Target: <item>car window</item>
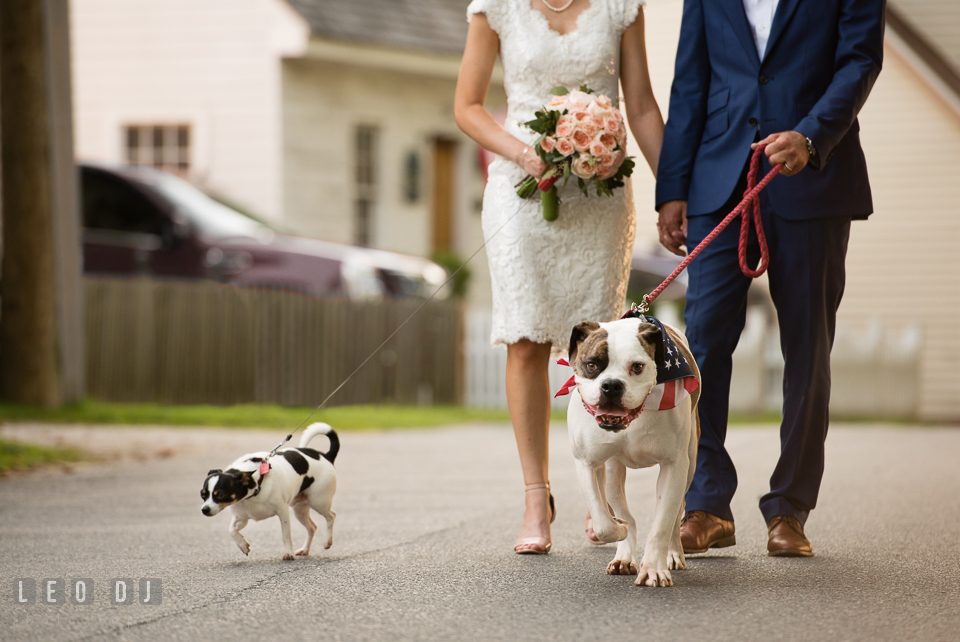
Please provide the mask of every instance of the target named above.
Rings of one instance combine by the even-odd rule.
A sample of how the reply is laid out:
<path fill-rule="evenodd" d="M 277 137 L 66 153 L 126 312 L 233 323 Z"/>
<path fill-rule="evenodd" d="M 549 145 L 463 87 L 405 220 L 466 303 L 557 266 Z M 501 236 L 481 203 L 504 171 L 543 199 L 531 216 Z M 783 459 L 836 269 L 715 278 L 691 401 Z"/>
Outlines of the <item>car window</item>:
<path fill-rule="evenodd" d="M 89 229 L 162 235 L 165 218 L 149 200 L 127 183 L 99 172 L 84 170 L 81 175 L 82 204 L 84 227 Z"/>
<path fill-rule="evenodd" d="M 272 230 L 265 225 L 229 207 L 218 202 L 187 182 L 169 174 L 158 172 L 153 179 L 152 186 L 179 209 L 203 235 L 217 238 L 238 237 L 260 237 L 272 235 Z"/>

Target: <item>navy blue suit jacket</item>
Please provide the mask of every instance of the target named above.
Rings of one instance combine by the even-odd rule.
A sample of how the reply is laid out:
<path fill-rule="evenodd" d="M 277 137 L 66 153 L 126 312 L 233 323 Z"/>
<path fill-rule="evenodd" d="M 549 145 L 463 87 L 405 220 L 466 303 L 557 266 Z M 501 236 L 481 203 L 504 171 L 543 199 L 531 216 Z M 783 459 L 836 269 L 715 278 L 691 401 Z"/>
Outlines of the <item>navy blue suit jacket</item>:
<path fill-rule="evenodd" d="M 873 209 L 865 159 L 860 144 L 857 116 L 881 70 L 884 24 L 885 0 L 779 0 L 764 58 L 760 60 L 741 0 L 685 0 L 675 71 L 656 188 L 656 207 L 671 199 L 688 200 L 688 217 L 706 214 L 719 210 L 732 194 L 758 131 L 761 138 L 775 132 L 795 130 L 810 138 L 816 147 L 819 167 L 808 166 L 796 176 L 773 180 L 767 189 L 773 210 L 790 221 L 831 216 L 866 217 Z"/>

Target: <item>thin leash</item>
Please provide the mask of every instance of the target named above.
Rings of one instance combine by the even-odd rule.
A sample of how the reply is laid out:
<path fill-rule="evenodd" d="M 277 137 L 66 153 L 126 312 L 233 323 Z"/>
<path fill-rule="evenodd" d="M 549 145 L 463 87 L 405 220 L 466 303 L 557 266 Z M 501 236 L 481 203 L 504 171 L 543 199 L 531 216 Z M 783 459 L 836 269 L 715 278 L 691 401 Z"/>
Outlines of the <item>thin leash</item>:
<path fill-rule="evenodd" d="M 656 299 L 686 268 L 706 246 L 710 244 L 729 224 L 733 219 L 742 214 L 738 253 L 740 266 L 743 274 L 751 278 L 757 278 L 767 270 L 769 263 L 769 251 L 762 224 L 759 200 L 759 194 L 782 169 L 782 164 L 775 165 L 758 184 L 757 178 L 761 156 L 766 145 L 760 145 L 753 152 L 747 179 L 747 188 L 742 200 L 721 222 L 717 227 L 694 248 L 664 281 L 649 294 L 643 296 L 640 304 L 633 304 L 632 309 L 644 315 Z M 747 261 L 747 248 L 750 224 L 750 215 L 744 211 L 749 205 L 753 205 L 753 218 L 761 253 L 760 262 L 755 270 L 750 268 Z"/>
<path fill-rule="evenodd" d="M 313 416 L 318 411 L 362 369 L 378 352 L 402 330 L 412 318 L 418 314 L 446 285 L 450 283 L 463 268 L 485 248 L 489 241 L 496 237 L 522 210 L 527 201 L 523 201 L 516 211 L 512 214 L 454 271 L 448 277 L 430 296 L 426 299 L 362 362 L 332 391 L 327 396 L 308 416 L 269 453 L 268 458 L 273 457 L 279 448 L 292 439 L 293 435 L 305 425 Z"/>

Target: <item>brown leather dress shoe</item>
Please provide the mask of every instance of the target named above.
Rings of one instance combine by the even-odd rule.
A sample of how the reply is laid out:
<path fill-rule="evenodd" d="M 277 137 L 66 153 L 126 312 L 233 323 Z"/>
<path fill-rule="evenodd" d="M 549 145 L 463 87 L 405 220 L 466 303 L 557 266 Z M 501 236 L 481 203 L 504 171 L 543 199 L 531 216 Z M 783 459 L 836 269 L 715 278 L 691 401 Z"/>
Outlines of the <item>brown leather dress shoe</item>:
<path fill-rule="evenodd" d="M 686 513 L 681 523 L 681 543 L 685 554 L 693 554 L 704 553 L 710 548 L 721 548 L 736 545 L 734 522 L 722 519 L 712 514 L 701 511 L 691 511 Z"/>
<path fill-rule="evenodd" d="M 768 556 L 797 557 L 810 557 L 814 555 L 810 541 L 805 537 L 802 526 L 796 518 L 786 515 L 779 515 L 772 518 L 768 524 Z"/>

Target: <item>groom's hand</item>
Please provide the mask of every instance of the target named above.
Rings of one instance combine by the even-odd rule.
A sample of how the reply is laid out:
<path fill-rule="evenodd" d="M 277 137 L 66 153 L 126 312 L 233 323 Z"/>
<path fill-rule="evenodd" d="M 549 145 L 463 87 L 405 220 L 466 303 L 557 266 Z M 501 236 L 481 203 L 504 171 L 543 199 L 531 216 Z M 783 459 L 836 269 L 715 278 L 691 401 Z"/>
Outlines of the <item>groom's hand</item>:
<path fill-rule="evenodd" d="M 681 247 L 686 244 L 687 228 L 687 200 L 671 200 L 662 204 L 659 211 L 658 229 L 660 242 L 667 250 L 679 256 L 685 256 L 686 252 Z"/>
<path fill-rule="evenodd" d="M 764 152 L 772 165 L 784 163 L 780 175 L 791 176 L 801 171 L 808 164 L 809 156 L 805 136 L 795 131 L 787 131 L 773 134 L 758 142 L 751 145 L 751 149 L 755 149 L 759 145 L 766 145 Z"/>

